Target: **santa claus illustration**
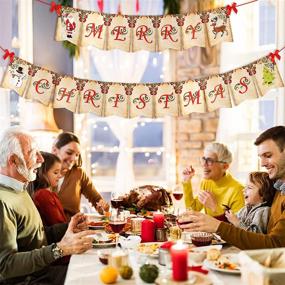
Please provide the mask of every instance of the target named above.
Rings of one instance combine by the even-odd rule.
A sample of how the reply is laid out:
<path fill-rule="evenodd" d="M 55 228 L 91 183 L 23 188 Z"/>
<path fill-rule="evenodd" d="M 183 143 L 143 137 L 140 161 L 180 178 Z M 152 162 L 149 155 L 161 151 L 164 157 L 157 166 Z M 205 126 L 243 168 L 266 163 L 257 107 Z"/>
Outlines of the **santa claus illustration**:
<path fill-rule="evenodd" d="M 66 33 L 68 38 L 72 38 L 72 35 L 76 27 L 76 23 L 72 14 L 71 13 L 67 13 L 63 15 L 63 20 L 65 25 Z"/>

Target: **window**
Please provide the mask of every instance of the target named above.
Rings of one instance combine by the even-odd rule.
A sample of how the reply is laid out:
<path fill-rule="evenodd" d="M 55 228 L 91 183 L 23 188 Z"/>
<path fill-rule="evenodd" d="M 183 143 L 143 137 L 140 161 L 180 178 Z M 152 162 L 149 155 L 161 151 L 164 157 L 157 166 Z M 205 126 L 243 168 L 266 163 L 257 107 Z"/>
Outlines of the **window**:
<path fill-rule="evenodd" d="M 124 159 L 127 159 L 134 175 L 135 185 L 148 184 L 154 184 L 168 187 L 175 184 L 175 166 L 174 143 L 174 136 L 172 136 L 172 118 L 161 118 L 157 119 L 141 118 L 130 119 L 128 125 L 129 130 L 126 137 L 119 139 L 120 135 L 114 131 L 114 127 L 110 122 L 109 118 L 97 117 L 93 114 L 81 114 L 75 116 L 75 131 L 79 136 L 83 145 L 84 153 L 85 166 L 94 179 L 94 182 L 100 191 L 112 191 L 116 184 L 117 174 L 117 170 L 125 173 L 124 179 L 131 179 L 131 176 L 126 169 L 120 168 L 121 162 L 119 155 L 124 153 Z M 140 77 L 140 82 L 163 82 L 164 80 L 171 81 L 167 69 L 169 56 L 167 52 L 159 53 L 148 53 L 146 63 L 146 67 Z M 74 62 L 75 77 L 106 81 L 116 81 L 109 78 L 102 80 L 102 71 L 98 70 L 96 63 L 96 50 L 92 47 L 81 48 L 80 58 Z M 105 68 L 115 63 L 114 67 L 123 62 L 115 59 L 113 62 L 106 58 Z M 128 62 L 130 53 L 129 54 L 122 54 Z M 115 51 L 111 56 L 116 56 Z M 101 53 L 102 57 L 107 56 Z"/>
<path fill-rule="evenodd" d="M 11 20 L 11 38 L 4 38 L 4 42 L 11 42 L 12 50 L 15 54 L 15 55 L 20 57 L 31 62 L 33 61 L 32 40 L 32 33 L 30 32 L 32 29 L 32 0 L 25 1 L 13 0 L 0 4 L 5 6 L 0 13 L 9 13 Z M 12 90 L 5 90 L 1 88 L 0 91 L 0 122 L 2 127 L 7 127 L 15 125 L 19 125 L 21 121 L 21 104 L 24 104 L 24 99 L 20 98 L 16 92 Z M 4 68 L 0 68 L 0 74 L 4 73 Z"/>
<path fill-rule="evenodd" d="M 218 130 L 217 139 L 227 144 L 234 154 L 234 160 L 231 166 L 231 170 L 235 176 L 243 181 L 247 178 L 249 172 L 254 171 L 260 168 L 255 146 L 253 143 L 256 137 L 263 131 L 273 126 L 280 124 L 284 124 L 284 89 L 279 88 L 269 91 L 264 97 L 254 100 L 246 101 L 238 106 L 228 110 L 222 109 L 220 113 L 219 132 Z M 284 43 L 284 35 L 281 28 L 283 24 L 280 16 L 284 11 L 284 6 L 279 6 L 281 1 L 262 0 L 239 8 L 239 14 L 231 16 L 234 39 L 234 43 L 230 44 L 225 44 L 222 46 L 221 65 L 222 72 L 239 67 L 264 56 L 278 47 L 278 39 L 283 47 Z M 281 73 L 285 71 L 280 68 Z"/>

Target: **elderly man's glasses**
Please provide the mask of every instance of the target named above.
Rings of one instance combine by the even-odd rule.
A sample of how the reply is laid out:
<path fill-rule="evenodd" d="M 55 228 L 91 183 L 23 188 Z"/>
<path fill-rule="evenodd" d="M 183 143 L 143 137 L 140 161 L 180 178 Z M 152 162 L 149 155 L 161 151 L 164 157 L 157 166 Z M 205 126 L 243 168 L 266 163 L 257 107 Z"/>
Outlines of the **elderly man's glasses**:
<path fill-rule="evenodd" d="M 214 158 L 205 157 L 201 157 L 200 160 L 201 164 L 205 164 L 209 166 L 211 166 L 215 163 L 225 163 L 227 162 L 216 160 L 212 159 Z"/>

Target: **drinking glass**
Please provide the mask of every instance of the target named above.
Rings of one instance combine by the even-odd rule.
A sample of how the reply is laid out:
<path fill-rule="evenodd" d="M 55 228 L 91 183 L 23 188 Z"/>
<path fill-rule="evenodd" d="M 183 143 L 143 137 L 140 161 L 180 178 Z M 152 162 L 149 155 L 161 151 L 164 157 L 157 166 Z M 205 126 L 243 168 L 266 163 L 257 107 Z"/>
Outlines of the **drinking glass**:
<path fill-rule="evenodd" d="M 172 194 L 175 200 L 178 201 L 182 199 L 183 195 L 183 190 L 180 184 L 179 184 L 175 186 L 173 190 Z"/>
<path fill-rule="evenodd" d="M 119 197 L 116 193 L 112 192 L 111 195 L 111 204 L 113 209 L 116 209 L 117 213 L 118 216 L 119 209 L 120 205 L 121 207 L 122 205 L 123 200 L 120 198 Z"/>
<path fill-rule="evenodd" d="M 116 237 L 116 248 L 118 245 L 118 240 L 119 234 L 123 229 L 127 221 L 126 220 L 125 216 L 123 215 L 115 214 L 117 215 L 112 215 L 109 220 L 109 224 L 113 232 L 115 233 Z"/>
<path fill-rule="evenodd" d="M 178 215 L 179 210 L 179 206 L 183 205 L 179 202 L 183 197 L 183 192 L 182 185 L 178 184 L 173 188 L 172 194 L 174 199 L 173 206 L 174 204 L 174 214 Z"/>
<path fill-rule="evenodd" d="M 191 223 L 191 221 L 189 221 L 189 217 L 191 214 L 190 209 L 186 209 L 188 210 L 181 212 L 183 213 L 178 214 L 177 217 L 176 222 L 179 227 L 181 226 L 179 225 Z M 180 222 L 177 221 L 180 220 Z"/>

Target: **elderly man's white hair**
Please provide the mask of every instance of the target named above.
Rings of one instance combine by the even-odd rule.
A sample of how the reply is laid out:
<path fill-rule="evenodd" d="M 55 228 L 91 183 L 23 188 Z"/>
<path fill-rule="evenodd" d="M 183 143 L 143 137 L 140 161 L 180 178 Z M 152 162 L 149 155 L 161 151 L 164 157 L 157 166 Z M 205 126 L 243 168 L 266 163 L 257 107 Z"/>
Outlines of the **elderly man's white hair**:
<path fill-rule="evenodd" d="M 10 127 L 3 131 L 0 136 L 0 167 L 6 167 L 7 165 L 8 160 L 11 155 L 16 154 L 22 161 L 26 161 L 24 159 L 22 148 L 20 142 L 20 137 L 25 136 L 31 137 L 29 133 L 18 127 Z"/>
<path fill-rule="evenodd" d="M 223 143 L 213 142 L 215 143 L 211 143 L 203 150 L 205 151 L 215 153 L 217 156 L 217 160 L 223 162 L 230 164 L 232 161 L 232 154 L 229 150 L 226 145 L 222 144 Z"/>

